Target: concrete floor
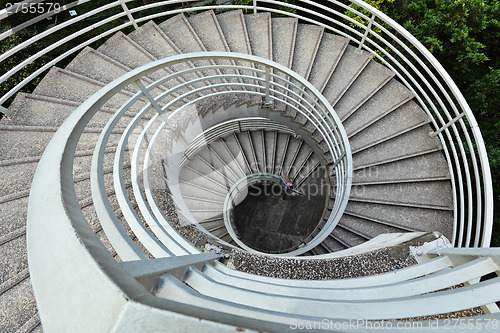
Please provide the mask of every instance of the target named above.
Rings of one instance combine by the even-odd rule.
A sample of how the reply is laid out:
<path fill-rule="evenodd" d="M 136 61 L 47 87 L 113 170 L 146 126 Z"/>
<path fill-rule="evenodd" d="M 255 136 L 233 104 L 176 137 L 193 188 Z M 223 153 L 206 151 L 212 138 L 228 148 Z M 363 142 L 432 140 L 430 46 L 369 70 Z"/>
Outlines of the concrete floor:
<path fill-rule="evenodd" d="M 251 184 L 247 197 L 241 203 L 236 206 L 233 212 L 233 224 L 244 243 L 256 250 L 269 253 L 278 253 L 298 246 L 314 229 L 322 218 L 328 193 L 317 193 L 309 195 L 298 195 L 286 194 L 281 184 L 269 183 Z M 325 178 L 319 177 L 310 181 L 314 183 L 320 183 Z"/>

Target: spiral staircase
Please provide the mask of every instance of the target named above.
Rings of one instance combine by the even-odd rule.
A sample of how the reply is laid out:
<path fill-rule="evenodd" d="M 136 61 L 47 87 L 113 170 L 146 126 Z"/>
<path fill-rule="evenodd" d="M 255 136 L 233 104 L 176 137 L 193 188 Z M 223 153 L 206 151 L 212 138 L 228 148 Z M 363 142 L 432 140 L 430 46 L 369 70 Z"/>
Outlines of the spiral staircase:
<path fill-rule="evenodd" d="M 401 49 L 373 51 L 374 27 L 388 33 L 376 17 L 403 29 L 381 13 L 359 1 L 352 2 L 374 13 L 367 20 L 364 34 L 349 28 L 361 41 L 324 23 L 326 6 L 307 4 L 293 15 L 279 7 L 232 5 L 213 5 L 170 9 L 156 16 L 166 17 L 160 24 L 146 18 L 135 21 L 125 1 L 117 1 L 135 29 L 132 33 L 116 32 L 98 48 L 85 47 L 65 68 L 51 67 L 32 93 L 18 93 L 0 122 L 1 176 L 0 211 L 2 216 L 0 301 L 2 331 L 159 331 L 168 327 L 175 331 L 287 331 L 309 325 L 331 331 L 349 331 L 356 320 L 358 330 L 368 329 L 368 324 L 411 318 L 422 332 L 432 324 L 444 327 L 453 316 L 474 318 L 474 329 L 496 330 L 498 326 L 500 251 L 488 247 L 491 233 L 491 179 L 482 141 L 474 117 L 446 75 L 441 73 L 455 96 L 440 98 L 438 89 L 445 94 L 442 80 L 429 88 L 423 75 L 413 80 L 407 68 L 415 69 L 415 62 L 398 68 Z M 312 190 L 322 189 L 315 207 L 321 217 L 283 251 L 264 253 L 243 242 L 234 227 L 235 194 L 253 183 L 279 179 L 284 174 L 302 195 L 294 196 L 298 214 L 308 215 Z M 288 220 L 270 210 L 266 241 L 292 236 L 277 232 Z M 262 265 L 277 272 L 288 266 L 288 273 L 262 273 Z M 458 105 L 465 109 L 454 118 L 446 105 L 456 113 Z M 325 272 L 340 268 L 336 279 Z M 328 267 L 318 273 L 311 266 Z M 314 270 L 315 280 L 305 277 Z"/>

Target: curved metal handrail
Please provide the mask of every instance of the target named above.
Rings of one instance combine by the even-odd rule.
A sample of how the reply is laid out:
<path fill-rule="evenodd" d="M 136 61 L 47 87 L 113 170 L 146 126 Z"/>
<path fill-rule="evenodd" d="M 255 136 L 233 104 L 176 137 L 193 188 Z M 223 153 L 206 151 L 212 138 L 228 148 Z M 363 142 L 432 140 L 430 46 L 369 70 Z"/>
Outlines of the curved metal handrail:
<path fill-rule="evenodd" d="M 259 96 L 266 100 L 274 100 L 285 104 L 294 109 L 312 122 L 326 143 L 333 158 L 341 160 L 335 167 L 337 180 L 335 206 L 321 232 L 295 254 L 302 253 L 315 246 L 327 236 L 339 221 L 348 200 L 352 174 L 352 161 L 348 139 L 338 117 L 326 100 L 311 84 L 289 69 L 271 61 L 253 56 L 241 54 L 221 52 L 203 52 L 199 53 L 184 54 L 156 61 L 135 70 L 109 84 L 103 90 L 116 93 L 128 85 L 133 84 L 139 92 L 130 98 L 111 118 L 105 126 L 97 141 L 91 167 L 90 182 L 94 206 L 101 225 L 114 249 L 123 260 L 145 259 L 146 255 L 129 236 L 120 219 L 116 216 L 108 195 L 103 171 L 105 154 L 111 135 L 123 116 L 127 114 L 131 107 L 138 107 L 141 97 L 150 102 L 140 110 L 125 128 L 117 146 L 113 166 L 113 183 L 118 204 L 126 222 L 139 241 L 153 257 L 191 254 L 200 252 L 195 247 L 180 236 L 163 215 L 154 199 L 152 192 L 149 174 L 151 152 L 159 132 L 165 125 L 185 140 L 181 133 L 173 128 L 172 120 L 188 106 L 213 96 L 231 94 L 243 94 Z M 172 64 L 209 59 L 225 59 L 250 62 L 273 70 L 275 74 L 268 76 L 267 81 L 259 78 L 265 71 L 234 65 L 228 67 L 239 70 L 246 69 L 256 73 L 252 81 L 260 81 L 261 85 L 250 83 L 214 83 L 214 80 L 224 80 L 228 75 L 207 75 L 204 79 L 212 84 L 181 91 L 200 81 L 199 77 L 190 81 L 179 81 L 178 85 L 154 97 L 150 94 L 162 84 L 178 78 L 180 73 L 169 74 L 146 87 L 140 81 L 145 75 Z M 128 196 L 124 178 L 123 165 L 126 147 L 133 132 L 139 130 L 138 124 L 144 126 L 138 136 L 132 152 L 130 175 L 131 186 L 138 206 L 137 213 Z M 87 123 L 93 116 L 113 95 L 106 95 L 108 97 L 82 104 L 86 109 L 81 121 Z M 213 93 L 212 88 L 232 87 L 232 90 L 224 90 Z M 78 141 L 80 134 L 76 132 L 70 137 L 70 141 Z M 157 112 L 149 119 L 144 118 L 147 112 Z M 152 134 L 152 139 L 145 148 L 146 138 Z M 208 67 L 200 66 L 197 71 L 202 72 Z M 138 211 L 144 220 L 144 223 L 139 219 Z M 155 125 L 160 122 L 160 126 L 155 129 Z M 188 69 L 191 73 L 197 69 Z M 216 65 L 209 68 L 217 69 Z M 144 164 L 140 165 L 143 157 Z"/>
<path fill-rule="evenodd" d="M 100 7 L 51 28 L 22 43 L 0 56 L 0 61 L 15 55 L 24 47 L 55 33 L 60 34 L 64 29 L 106 10 L 120 8 L 121 12 L 63 38 L 17 65 L 0 78 L 2 82 L 36 59 L 62 45 L 66 45 L 79 36 L 100 26 L 126 17 L 130 20 L 125 23 L 120 22 L 117 26 L 74 47 L 38 69 L 4 96 L 0 96 L 0 105 L 4 103 L 25 85 L 56 63 L 82 48 L 115 32 L 153 19 L 181 13 L 191 13 L 203 10 L 229 10 L 240 9 L 274 13 L 295 18 L 324 27 L 328 31 L 338 34 L 349 39 L 351 43 L 368 52 L 396 73 L 399 80 L 414 93 L 419 104 L 428 114 L 442 144 L 449 166 L 454 198 L 454 245 L 459 246 L 488 246 L 490 241 L 493 217 L 493 197 L 492 184 L 487 154 L 479 128 L 470 108 L 456 85 L 446 71 L 426 48 L 400 25 L 383 13 L 361 0 L 351 0 L 350 3 L 370 14 L 365 14 L 343 2 L 332 0 L 322 4 L 309 0 L 298 0 L 295 5 L 273 0 L 255 0 L 252 5 L 200 5 L 196 0 L 180 1 L 161 1 L 128 9 L 127 4 L 131 0 L 120 0 Z M 56 13 L 45 13 L 0 34 L 1 40 Z M 88 2 L 88 0 L 79 0 L 62 7 L 65 11 Z M 0 20 L 9 16 L 4 8 L 0 13 Z M 9 114 L 9 110 L 2 106 L 0 111 Z M 360 17 L 362 22 L 352 19 L 353 15 Z M 175 8 L 186 4 L 192 7 Z M 285 6 L 296 12 L 284 10 Z M 155 11 L 159 11 L 150 15 L 148 11 Z M 163 9 L 168 5 L 168 10 Z"/>

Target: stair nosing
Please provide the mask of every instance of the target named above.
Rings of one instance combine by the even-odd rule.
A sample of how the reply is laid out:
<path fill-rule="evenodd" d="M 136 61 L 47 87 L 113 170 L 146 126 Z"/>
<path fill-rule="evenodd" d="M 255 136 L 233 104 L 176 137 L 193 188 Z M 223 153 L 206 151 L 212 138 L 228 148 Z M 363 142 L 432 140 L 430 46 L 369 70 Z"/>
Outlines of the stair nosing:
<path fill-rule="evenodd" d="M 377 200 L 371 199 L 367 199 L 356 197 L 350 196 L 348 201 L 351 201 L 369 203 L 385 205 L 393 206 L 406 207 L 420 208 L 433 210 L 448 211 L 453 211 L 453 207 L 442 206 L 434 205 L 429 205 L 410 203 L 406 203 L 391 201 Z"/>

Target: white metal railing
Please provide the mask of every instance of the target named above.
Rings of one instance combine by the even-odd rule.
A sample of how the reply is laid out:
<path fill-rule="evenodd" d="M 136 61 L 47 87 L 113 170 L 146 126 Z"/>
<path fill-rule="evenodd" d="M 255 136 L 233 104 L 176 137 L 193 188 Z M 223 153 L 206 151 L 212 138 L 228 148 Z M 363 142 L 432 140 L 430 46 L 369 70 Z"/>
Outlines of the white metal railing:
<path fill-rule="evenodd" d="M 178 56 L 154 62 L 124 75 L 95 94 L 71 114 L 48 145 L 39 164 L 30 194 L 28 216 L 28 248 L 31 276 L 41 317 L 47 330 L 66 331 L 81 327 L 91 330 L 140 330 L 145 322 L 168 323 L 173 330 L 190 326 L 199 329 L 210 326 L 217 331 L 235 331 L 231 325 L 267 331 L 291 331 L 291 320 L 309 320 L 302 312 L 304 307 L 279 314 L 263 300 L 252 294 L 251 304 L 267 304 L 266 308 L 244 305 L 234 306 L 234 300 L 225 300 L 195 292 L 180 282 L 187 271 L 214 261 L 219 256 L 201 253 L 178 234 L 161 214 L 152 197 L 148 174 L 152 145 L 165 127 L 182 140 L 174 119 L 190 106 L 217 95 L 253 95 L 261 97 L 264 102 L 282 102 L 306 116 L 323 136 L 334 158 L 342 158 L 337 167 L 337 204 L 330 218 L 333 226 L 349 194 L 351 165 L 348 142 L 339 120 L 325 99 L 309 84 L 284 67 L 253 56 L 214 52 Z M 208 9 L 252 9 L 286 15 L 324 26 L 327 30 L 339 33 L 373 54 L 397 73 L 399 79 L 416 94 L 421 105 L 430 115 L 436 131 L 448 124 L 438 136 L 443 143 L 454 179 L 457 246 L 488 245 L 491 231 L 492 209 L 491 179 L 483 142 L 473 116 L 459 91 L 438 63 L 416 40 L 388 17 L 360 1 L 351 1 L 373 13 L 371 24 L 390 36 L 395 35 L 380 23 L 387 23 L 401 38 L 393 38 L 403 51 L 385 42 L 384 37 L 348 17 L 345 13 L 310 1 L 298 1 L 319 9 L 316 11 L 295 5 L 288 6 L 301 14 L 287 12 L 275 6 L 284 4 L 277 1 L 254 1 L 255 6 L 225 5 L 173 9 L 134 19 L 137 24 L 156 17 Z M 404 295 L 397 299 L 376 298 L 362 307 L 364 318 L 378 319 L 430 315 L 446 310 L 453 311 L 476 306 L 488 306 L 499 299 L 498 279 L 479 281 L 483 275 L 498 272 L 498 254 L 496 249 L 451 249 L 435 251 L 434 255 L 450 259 L 449 267 L 457 267 L 480 257 L 487 257 L 468 271 L 467 277 L 478 283 L 458 290 L 438 291 L 432 288 L 452 287 L 441 274 L 437 285 L 431 277 L 418 280 L 424 270 L 419 264 L 402 274 L 387 274 L 397 279 L 394 287 L 401 288 L 397 280 L 403 275 L 409 280 L 406 291 L 417 285 L 422 295 Z M 78 141 L 88 123 L 104 103 L 129 84 L 135 84 L 139 90 L 109 121 L 96 145 L 91 174 L 93 200 L 102 227 L 123 262 L 116 262 L 90 227 L 77 200 L 73 175 L 73 165 Z M 102 174 L 107 157 L 103 153 L 113 129 L 127 111 L 136 108 L 136 116 L 124 132 L 113 160 L 113 185 L 125 218 L 139 241 L 155 259 L 149 259 L 145 251 L 132 240 L 111 208 Z M 246 74 L 234 76 L 217 73 L 223 66 L 203 66 L 170 75 L 147 86 L 141 83 L 141 78 L 170 64 L 194 59 L 229 59 L 254 63 L 274 71 L 234 65 L 227 66 Z M 140 224 L 127 193 L 122 168 L 127 144 L 133 147 L 131 181 L 135 197 L 147 226 Z M 76 46 L 39 69 L 0 100 L 3 104 L 23 86 L 53 64 L 86 45 L 134 23 L 127 22 L 91 39 L 88 44 Z M 341 308 L 341 312 L 328 311 L 333 322 L 343 323 L 359 315 L 360 302 L 329 302 L 323 311 Z M 212 71 L 213 75 L 206 76 L 198 82 L 188 82 L 159 93 L 154 89 L 179 76 L 196 70 Z M 378 284 L 384 277 L 377 276 L 364 280 L 324 281 L 342 287 L 373 286 L 362 281 Z M 144 10 L 182 1 L 163 1 L 129 9 L 130 18 Z M 168 299 L 155 297 L 151 286 L 169 287 Z M 462 119 L 448 125 L 456 109 L 465 114 L 468 124 Z M 335 5 L 369 19 L 341 2 L 331 1 Z M 218 81 L 210 86 L 191 89 L 204 80 Z M 428 68 L 414 52 L 418 52 L 432 65 Z M 474 177 L 469 179 L 461 176 L 462 168 Z M 126 1 L 116 1 L 105 8 L 120 6 Z M 48 31 L 47 35 L 73 24 L 68 22 L 62 27 Z M 391 312 L 389 318 L 379 311 L 388 307 Z M 228 81 L 236 78 L 247 79 L 252 83 Z M 2 79 L 10 78 L 21 67 L 17 67 Z M 455 271 L 449 276 L 459 277 L 463 268 Z M 497 314 L 480 318 L 499 320 Z M 439 272 L 447 267 L 440 267 L 425 274 Z M 469 158 L 473 170 L 465 170 Z M 297 280 L 298 284 L 309 285 L 310 281 Z M 344 23 L 356 24 L 361 32 Z M 447 324 L 442 320 L 437 324 L 443 328 Z M 124 11 L 113 19 L 128 15 Z M 419 71 L 414 63 L 426 67 Z M 470 155 L 459 154 L 469 148 Z M 212 88 L 227 89 L 213 93 Z M 225 286 L 227 294 L 234 290 Z M 311 303 L 307 300 L 299 301 L 306 305 Z M 84 307 L 89 311 L 74 311 Z M 256 281 L 259 277 L 245 276 Z M 379 41 L 385 46 L 377 49 Z"/>
<path fill-rule="evenodd" d="M 186 149 L 180 162 L 179 167 L 180 168 L 193 156 L 201 149 L 211 142 L 219 138 L 226 136 L 231 133 L 240 131 L 262 129 L 284 132 L 283 133 L 295 134 L 295 132 L 286 126 L 266 118 L 252 117 L 250 118 L 239 118 L 226 121 L 216 125 L 204 131 L 194 138 Z"/>
<path fill-rule="evenodd" d="M 187 148 L 189 143 L 175 123 L 176 119 L 182 116 L 185 109 L 208 98 L 233 94 L 257 96 L 265 100 L 286 104 L 311 121 L 325 141 L 332 157 L 341 161 L 334 167 L 337 180 L 335 206 L 321 232 L 294 254 L 303 253 L 319 244 L 333 229 L 339 221 L 348 200 L 351 181 L 352 165 L 350 149 L 346 134 L 336 114 L 326 100 L 311 84 L 289 69 L 265 59 L 242 54 L 219 52 L 203 52 L 199 53 L 184 54 L 153 62 L 133 71 L 103 88 L 109 94 L 97 100 L 89 100 L 81 106 L 87 110 L 82 112 L 81 122 L 89 121 L 114 94 L 130 84 L 135 85 L 138 92 L 124 104 L 111 118 L 103 129 L 96 145 L 90 174 L 92 198 L 99 221 L 111 244 L 122 260 L 133 260 L 144 259 L 148 256 L 134 242 L 122 224 L 126 223 L 148 253 L 155 257 L 186 255 L 200 251 L 185 240 L 165 218 L 154 197 L 150 177 L 151 155 L 158 137 L 166 133 L 184 142 Z M 266 75 L 266 71 L 237 65 L 209 65 L 190 68 L 169 74 L 146 87 L 141 83 L 141 79 L 150 73 L 174 64 L 211 59 L 225 59 L 248 62 L 272 69 L 272 74 Z M 127 125 L 118 143 L 113 161 L 105 162 L 106 150 L 112 144 L 109 140 L 118 123 L 133 109 L 137 110 L 135 116 Z M 109 186 L 104 173 L 106 163 L 112 163 L 114 193 L 125 222 L 116 215 L 107 191 Z M 131 159 L 130 176 L 124 177 L 124 165 L 126 147 L 133 147 L 129 152 Z M 205 76 L 179 80 L 183 75 L 194 72 L 207 73 Z M 222 74 L 221 68 L 234 69 L 244 74 Z M 133 198 L 129 197 L 126 179 L 130 179 Z M 228 80 L 245 78 L 249 83 L 233 82 Z M 81 135 L 75 132 L 70 140 L 75 140 Z M 137 202 L 137 210 L 132 203 L 133 199 Z M 170 158 L 164 153 L 165 160 Z"/>
<path fill-rule="evenodd" d="M 445 70 L 424 46 L 391 18 L 361 0 L 343 1 L 330 0 L 321 4 L 308 0 L 295 1 L 293 5 L 274 0 L 249 1 L 247 5 L 233 5 L 227 2 L 219 5 L 207 5 L 195 0 L 185 1 L 176 0 L 155 2 L 145 5 L 138 5 L 129 0 L 120 0 L 98 7 L 35 35 L 0 56 L 1 62 L 19 53 L 23 48 L 54 34 L 61 36 L 59 40 L 25 59 L 0 76 L 0 84 L 17 74 L 25 66 L 63 45 L 69 45 L 71 49 L 56 56 L 46 64 L 40 67 L 0 98 L 0 112 L 10 115 L 5 103 L 29 82 L 60 61 L 93 42 L 101 40 L 114 32 L 138 25 L 149 20 L 181 13 L 187 14 L 207 9 L 222 10 L 242 9 L 256 12 L 266 12 L 297 18 L 303 21 L 324 27 L 327 32 L 333 32 L 349 39 L 352 44 L 368 52 L 396 73 L 397 78 L 415 94 L 417 102 L 429 114 L 435 133 L 441 141 L 449 165 L 454 196 L 454 228 L 453 243 L 460 247 L 489 246 L 493 217 L 493 193 L 488 159 L 480 131 L 470 108 L 455 84 Z M 46 18 L 56 14 L 54 9 L 18 25 L 0 34 L 1 40 Z M 64 34 L 78 23 L 112 9 L 121 11 L 72 33 Z M 73 45 L 72 41 L 107 24 L 115 24 L 109 30 Z M 61 10 L 77 9 L 84 4 L 88 4 L 90 0 L 79 0 L 61 7 Z M 0 12 L 0 19 L 11 18 L 22 18 L 21 13 L 10 15 L 3 8 Z M 362 8 L 369 14 L 365 14 L 353 8 L 349 4 Z M 360 22 L 352 18 L 353 14 L 361 18 Z M 129 18 L 127 22 L 120 21 L 125 17 Z"/>

